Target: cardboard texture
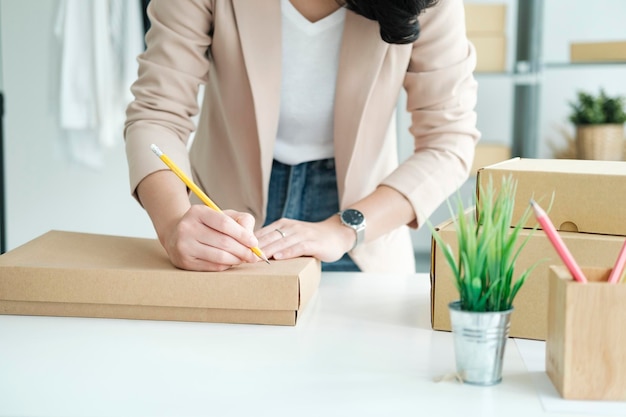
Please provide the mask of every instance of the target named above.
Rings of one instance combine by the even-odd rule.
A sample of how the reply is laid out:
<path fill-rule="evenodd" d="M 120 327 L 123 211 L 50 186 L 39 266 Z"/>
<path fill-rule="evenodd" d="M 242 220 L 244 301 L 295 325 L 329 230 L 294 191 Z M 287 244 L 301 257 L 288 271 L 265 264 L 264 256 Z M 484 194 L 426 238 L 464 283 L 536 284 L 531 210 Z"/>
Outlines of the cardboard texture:
<path fill-rule="evenodd" d="M 304 258 L 266 263 L 244 264 L 223 272 L 196 272 L 177 269 L 169 261 L 165 252 L 157 240 L 59 231 L 52 231 L 0 256 L 0 314 L 66 316 L 262 324 L 295 325 L 299 314 L 317 289 L 321 275 L 320 262 L 312 258 Z"/>
<path fill-rule="evenodd" d="M 506 70 L 506 39 L 505 35 L 493 35 L 489 34 L 485 35 L 481 34 L 469 33 L 468 38 L 476 48 L 477 58 L 475 71 L 480 72 L 502 72 Z"/>
<path fill-rule="evenodd" d="M 566 399 L 587 400 L 603 400 L 626 401 L 626 395 L 626 328 L 624 320 L 626 316 L 626 284 L 610 284 L 606 282 L 611 268 L 581 268 L 589 281 L 586 285 L 573 280 L 568 270 L 562 266 L 554 266 L 550 268 L 549 284 L 549 293 L 548 336 L 546 344 L 546 372 L 561 396 Z"/>
<path fill-rule="evenodd" d="M 547 336 L 548 290 L 548 271 L 550 265 L 562 265 L 561 260 L 543 231 L 537 230 L 531 236 L 516 262 L 515 281 L 524 270 L 541 261 L 527 278 L 514 301 L 514 310 L 511 317 L 510 337 L 545 340 Z M 458 300 L 458 293 L 453 281 L 452 272 L 436 242 L 432 239 L 431 260 L 431 323 L 434 330 L 451 331 L 448 307 L 449 302 Z M 583 265 L 594 265 L 600 267 L 611 267 L 620 252 L 624 239 L 623 237 L 569 232 L 558 232 L 577 261 Z M 456 254 L 458 246 L 456 234 L 452 220 L 447 220 L 436 227 L 444 240 Z M 522 242 L 532 231 L 528 229 L 523 229 L 519 241 Z M 468 215 L 474 215 L 472 210 Z"/>
<path fill-rule="evenodd" d="M 498 185 L 501 178 L 510 174 L 518 182 L 515 207 L 511 225 L 517 223 L 528 206 L 526 203 L 533 197 L 548 214 L 556 229 L 560 231 L 573 231 L 589 233 L 626 236 L 626 224 L 623 220 L 623 211 L 618 208 L 626 206 L 626 193 L 617 191 L 626 189 L 626 162 L 618 161 L 512 158 L 512 159 L 485 167 L 479 170 L 477 176 L 477 186 L 487 186 L 490 174 L 494 180 L 494 186 Z M 536 219 L 532 215 L 524 227 L 531 228 L 536 225 Z M 554 194 L 553 206 L 548 210 L 551 199 Z"/>
<path fill-rule="evenodd" d="M 626 61 L 626 41 L 615 41 L 613 42 L 597 42 L 575 43 L 570 44 L 570 62 L 622 62 Z"/>
<path fill-rule="evenodd" d="M 466 31 L 470 34 L 504 34 L 506 25 L 506 3 L 465 3 L 464 6 L 465 11 Z"/>
<path fill-rule="evenodd" d="M 475 177 L 479 169 L 493 164 L 511 159 L 511 146 L 504 144 L 481 142 L 476 146 L 475 155 L 471 172 Z"/>

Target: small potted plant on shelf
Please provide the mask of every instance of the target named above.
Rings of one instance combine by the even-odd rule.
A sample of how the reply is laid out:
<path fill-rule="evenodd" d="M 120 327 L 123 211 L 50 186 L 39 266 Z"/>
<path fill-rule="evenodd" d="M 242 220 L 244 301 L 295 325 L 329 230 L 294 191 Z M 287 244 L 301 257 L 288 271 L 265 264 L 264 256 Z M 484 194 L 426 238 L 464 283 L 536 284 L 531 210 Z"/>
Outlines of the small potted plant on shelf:
<path fill-rule="evenodd" d="M 512 177 L 503 177 L 498 191 L 490 177 L 485 188 L 479 185 L 474 213 L 468 213 L 464 208 L 461 198 L 457 198 L 457 209 L 455 214 L 450 203 L 458 244 L 458 251 L 454 251 L 431 226 L 433 237 L 442 250 L 445 259 L 452 271 L 454 282 L 459 294 L 459 300 L 449 303 L 449 308 L 455 349 L 457 374 L 464 382 L 479 385 L 492 385 L 501 382 L 503 356 L 509 331 L 509 325 L 515 297 L 536 264 L 524 271 L 515 271 L 516 260 L 536 228 L 522 240 L 520 232 L 532 213 L 530 204 L 516 224 L 512 226 L 512 220 L 517 183 Z"/>
<path fill-rule="evenodd" d="M 624 150 L 624 124 L 626 120 L 625 104 L 624 97 L 619 96 L 613 97 L 608 96 L 601 88 L 599 94 L 595 95 L 582 91 L 578 91 L 576 100 L 569 102 L 571 110 L 569 120 L 575 125 L 576 131 L 575 141 L 577 158 L 582 159 L 605 160 L 623 160 Z"/>

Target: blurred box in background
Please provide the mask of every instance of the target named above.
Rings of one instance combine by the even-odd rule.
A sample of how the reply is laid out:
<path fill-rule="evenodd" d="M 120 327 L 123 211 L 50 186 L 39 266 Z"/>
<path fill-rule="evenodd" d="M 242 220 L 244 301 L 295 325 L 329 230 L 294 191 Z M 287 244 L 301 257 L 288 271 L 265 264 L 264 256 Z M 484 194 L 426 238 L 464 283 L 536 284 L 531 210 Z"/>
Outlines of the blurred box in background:
<path fill-rule="evenodd" d="M 506 26 L 506 3 L 464 3 L 465 12 L 466 28 L 468 33 L 481 33 L 504 34 Z"/>
<path fill-rule="evenodd" d="M 475 71 L 480 72 L 504 72 L 506 69 L 506 37 L 503 35 L 485 35 L 467 34 L 470 41 L 475 46 L 477 54 L 477 62 Z"/>
<path fill-rule="evenodd" d="M 504 144 L 479 142 L 475 150 L 475 155 L 471 172 L 472 175 L 476 176 L 479 169 L 500 162 L 511 159 L 511 146 Z"/>
<path fill-rule="evenodd" d="M 502 72 L 506 70 L 506 49 L 507 45 L 506 28 L 506 4 L 502 3 L 465 3 L 465 15 L 467 36 L 475 47 L 477 52 L 477 72 Z"/>
<path fill-rule="evenodd" d="M 626 41 L 614 41 L 612 42 L 594 42 L 574 43 L 570 44 L 570 62 L 626 62 Z"/>

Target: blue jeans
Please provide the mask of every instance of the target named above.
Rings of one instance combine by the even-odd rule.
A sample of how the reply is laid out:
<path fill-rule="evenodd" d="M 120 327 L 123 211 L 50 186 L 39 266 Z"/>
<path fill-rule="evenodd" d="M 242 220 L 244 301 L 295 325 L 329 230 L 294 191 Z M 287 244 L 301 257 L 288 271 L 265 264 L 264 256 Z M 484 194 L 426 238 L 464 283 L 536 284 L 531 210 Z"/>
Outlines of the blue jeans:
<path fill-rule="evenodd" d="M 339 211 L 339 203 L 334 158 L 307 162 L 293 166 L 274 161 L 271 174 L 269 189 L 266 225 L 284 217 L 303 221 L 318 222 L 326 219 Z M 322 262 L 322 271 L 361 271 L 346 252 L 338 261 L 330 263 Z"/>

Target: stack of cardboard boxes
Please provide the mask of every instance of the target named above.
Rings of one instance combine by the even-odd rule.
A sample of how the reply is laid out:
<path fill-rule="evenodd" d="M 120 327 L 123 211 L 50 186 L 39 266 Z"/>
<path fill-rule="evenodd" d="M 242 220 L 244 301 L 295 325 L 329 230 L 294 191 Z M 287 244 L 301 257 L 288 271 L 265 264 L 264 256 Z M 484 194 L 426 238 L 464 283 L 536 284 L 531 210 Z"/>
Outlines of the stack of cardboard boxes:
<path fill-rule="evenodd" d="M 563 240 L 579 264 L 585 267 L 612 267 L 626 238 L 626 222 L 623 208 L 626 204 L 626 194 L 622 192 L 626 187 L 626 162 L 574 160 L 513 159 L 482 168 L 478 172 L 477 185 L 485 185 L 491 175 L 496 185 L 501 177 L 511 175 L 518 183 L 512 227 L 517 222 L 532 198 L 547 210 L 554 194 L 554 199 L 548 213 Z M 549 288 L 548 276 L 550 265 L 563 265 L 561 260 L 542 230 L 531 232 L 536 222 L 533 216 L 526 225 L 520 241 L 531 235 L 516 263 L 516 276 L 539 261 L 538 265 L 530 275 L 515 299 L 510 332 L 511 337 L 546 340 L 548 324 L 547 320 Z M 433 241 L 431 253 L 431 316 L 433 330 L 450 330 L 448 303 L 458 298 L 451 271 L 444 258 L 440 248 Z M 437 228 L 446 242 L 456 251 L 457 242 L 453 224 L 451 220 L 440 224 Z"/>
<path fill-rule="evenodd" d="M 505 3 L 465 3 L 465 12 L 467 36 L 477 50 L 477 57 L 476 72 L 506 72 L 506 13 L 507 9 Z M 471 174 L 476 175 L 478 168 L 493 164 L 504 160 L 508 160 L 511 156 L 511 147 L 505 144 L 481 141 L 477 147 Z"/>
<path fill-rule="evenodd" d="M 465 12 L 467 36 L 477 50 L 477 62 L 476 71 L 481 72 L 502 72 L 506 70 L 506 4 L 502 3 L 465 3 Z"/>

